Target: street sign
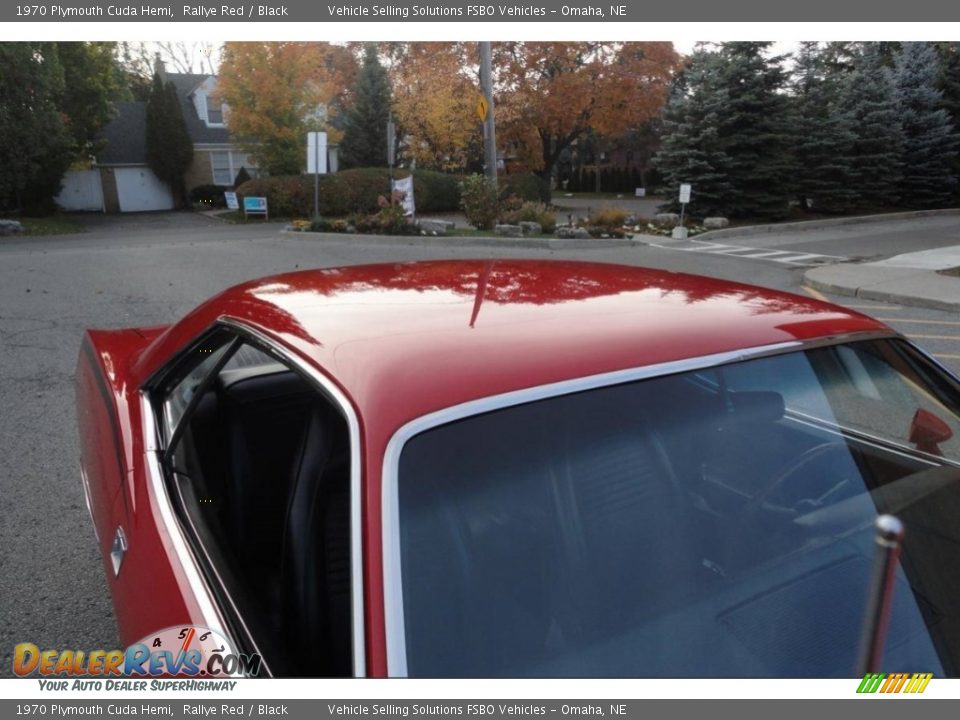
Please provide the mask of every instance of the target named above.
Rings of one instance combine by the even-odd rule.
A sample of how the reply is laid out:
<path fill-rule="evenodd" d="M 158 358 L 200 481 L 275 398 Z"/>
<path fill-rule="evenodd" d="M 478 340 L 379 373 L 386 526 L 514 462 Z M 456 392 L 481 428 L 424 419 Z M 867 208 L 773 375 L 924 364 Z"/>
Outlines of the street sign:
<path fill-rule="evenodd" d="M 690 202 L 691 194 L 691 184 L 681 184 L 679 192 L 679 202 L 682 204 L 686 204 Z"/>
<path fill-rule="evenodd" d="M 477 115 L 481 122 L 486 121 L 489 108 L 489 103 L 484 95 L 479 95 L 476 107 Z"/>
<path fill-rule="evenodd" d="M 635 188 L 635 196 L 639 198 L 642 198 L 646 196 L 646 188 L 642 187 L 638 187 L 640 188 Z"/>
<path fill-rule="evenodd" d="M 239 208 L 237 193 L 232 191 L 226 191 L 224 192 L 226 204 L 228 209 L 233 210 L 238 210 Z"/>
<path fill-rule="evenodd" d="M 307 174 L 327 174 L 327 132 L 309 132 L 307 136 Z"/>

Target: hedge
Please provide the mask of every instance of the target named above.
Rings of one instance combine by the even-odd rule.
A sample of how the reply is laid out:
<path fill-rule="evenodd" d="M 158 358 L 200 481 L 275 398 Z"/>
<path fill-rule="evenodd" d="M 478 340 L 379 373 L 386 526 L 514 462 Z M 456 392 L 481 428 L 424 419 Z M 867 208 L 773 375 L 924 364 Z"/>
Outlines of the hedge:
<path fill-rule="evenodd" d="M 385 168 L 355 168 L 328 175 L 321 175 L 319 181 L 319 212 L 323 217 L 340 217 L 357 214 L 372 214 L 379 211 L 378 197 L 389 196 L 389 170 Z M 271 215 L 278 217 L 313 217 L 314 179 L 312 175 L 257 177 L 245 183 L 237 189 L 239 195 L 267 197 Z M 460 198 L 459 176 L 424 170 L 413 170 L 415 202 L 418 212 L 445 212 L 458 210 Z M 409 171 L 400 170 L 393 173 L 396 180 L 410 175 Z"/>
<path fill-rule="evenodd" d="M 501 197 L 506 197 L 510 195 L 515 195 L 526 201 L 543 203 L 549 205 L 551 201 L 551 189 L 548 181 L 533 173 L 519 173 L 521 174 L 503 175 L 498 178 Z"/>

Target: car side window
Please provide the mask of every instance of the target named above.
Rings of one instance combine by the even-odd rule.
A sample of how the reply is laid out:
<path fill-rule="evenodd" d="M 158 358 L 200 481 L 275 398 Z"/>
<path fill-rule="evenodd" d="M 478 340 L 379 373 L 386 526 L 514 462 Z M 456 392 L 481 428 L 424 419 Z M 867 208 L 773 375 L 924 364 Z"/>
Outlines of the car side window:
<path fill-rule="evenodd" d="M 221 606 L 231 608 L 248 639 L 275 675 L 342 676 L 352 674 L 350 498 L 350 440 L 347 422 L 337 405 L 316 386 L 283 360 L 251 342 L 220 339 L 215 347 L 196 346 L 192 365 L 165 388 L 162 400 L 167 426 L 166 471 L 184 524 L 192 533 L 213 576 L 220 581 Z"/>

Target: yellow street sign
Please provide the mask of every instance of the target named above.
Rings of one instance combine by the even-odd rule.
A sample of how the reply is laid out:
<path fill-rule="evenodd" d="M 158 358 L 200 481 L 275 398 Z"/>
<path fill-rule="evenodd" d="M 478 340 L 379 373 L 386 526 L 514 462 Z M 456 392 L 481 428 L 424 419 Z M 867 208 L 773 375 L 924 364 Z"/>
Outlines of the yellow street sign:
<path fill-rule="evenodd" d="M 480 95 L 476 107 L 476 111 L 479 118 L 482 122 L 487 119 L 487 115 L 489 108 L 489 103 L 484 95 Z"/>

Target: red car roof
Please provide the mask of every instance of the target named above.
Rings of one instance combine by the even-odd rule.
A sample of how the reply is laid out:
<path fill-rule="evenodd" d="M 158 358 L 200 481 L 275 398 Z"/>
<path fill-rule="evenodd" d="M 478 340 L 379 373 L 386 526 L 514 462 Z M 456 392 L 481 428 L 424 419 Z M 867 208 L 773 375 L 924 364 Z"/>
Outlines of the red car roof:
<path fill-rule="evenodd" d="M 830 304 L 790 294 L 697 276 L 621 265 L 558 261 L 494 261 L 472 260 L 387 264 L 295 272 L 245 283 L 217 295 L 158 338 L 148 350 L 140 367 L 150 372 L 219 317 L 230 317 L 255 326 L 314 362 L 352 398 L 367 421 L 371 412 L 382 412 L 397 424 L 434 410 L 486 396 L 567 379 L 751 347 L 890 328 L 868 317 Z"/>

